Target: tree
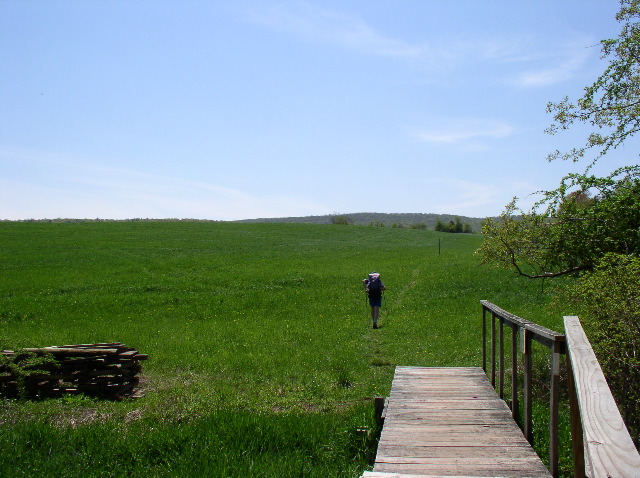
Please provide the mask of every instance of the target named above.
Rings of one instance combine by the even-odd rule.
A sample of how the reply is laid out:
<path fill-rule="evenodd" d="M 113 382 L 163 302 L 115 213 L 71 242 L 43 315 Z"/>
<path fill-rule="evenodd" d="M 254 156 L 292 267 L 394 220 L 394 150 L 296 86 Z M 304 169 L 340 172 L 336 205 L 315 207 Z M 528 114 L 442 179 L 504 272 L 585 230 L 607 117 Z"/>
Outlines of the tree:
<path fill-rule="evenodd" d="M 555 151 L 548 156 L 549 160 L 587 161 L 584 174 L 570 174 L 561 179 L 559 188 L 542 193 L 542 199 L 526 212 L 517 207 L 517 198 L 509 204 L 498 220 L 487 220 L 483 227 L 484 241 L 478 252 L 483 262 L 514 269 L 520 275 L 534 279 L 570 276 L 577 278 L 567 288 L 587 327 L 589 336 L 620 407 L 626 417 L 636 417 L 626 422 L 636 445 L 640 445 L 640 421 L 637 416 L 640 406 L 640 387 L 631 388 L 629 384 L 637 384 L 640 352 L 640 300 L 639 262 L 640 250 L 640 165 L 629 165 L 600 178 L 589 174 L 594 164 L 612 150 L 618 148 L 640 131 L 640 0 L 621 0 L 621 9 L 615 18 L 623 24 L 617 39 L 602 40 L 602 57 L 610 60 L 604 72 L 592 85 L 585 88 L 583 96 L 572 102 L 566 96 L 561 102 L 548 104 L 547 111 L 553 114 L 553 122 L 546 132 L 553 135 L 581 123 L 593 127 L 583 145 L 565 152 Z"/>
<path fill-rule="evenodd" d="M 618 39 L 602 40 L 602 58 L 609 58 L 610 62 L 603 74 L 590 86 L 585 88 L 584 95 L 575 102 L 571 102 L 568 97 L 557 103 L 550 102 L 547 106 L 547 111 L 554 114 L 554 121 L 546 131 L 552 135 L 569 128 L 575 123 L 589 124 L 596 128 L 588 136 L 584 145 L 565 152 L 555 151 L 548 156 L 549 161 L 559 158 L 575 161 L 581 160 L 587 153 L 593 151 L 594 155 L 588 167 L 590 167 L 610 150 L 616 148 L 640 130 L 640 26 L 637 21 L 640 16 L 640 0 L 622 0 L 620 10 L 615 19 L 624 23 Z"/>
<path fill-rule="evenodd" d="M 350 217 L 346 215 L 336 215 L 331 217 L 331 223 L 335 225 L 353 225 L 354 223 L 353 219 Z"/>
<path fill-rule="evenodd" d="M 467 223 L 463 224 L 459 217 L 455 217 L 455 221 L 451 220 L 447 223 L 442 222 L 440 219 L 437 219 L 435 226 L 435 230 L 440 232 L 457 233 L 471 233 L 473 232 L 470 224 Z"/>
<path fill-rule="evenodd" d="M 549 103 L 547 109 L 553 116 L 553 122 L 546 132 L 554 135 L 578 123 L 588 124 L 594 127 L 583 146 L 564 152 L 556 151 L 548 156 L 549 160 L 562 159 L 580 161 L 589 153 L 594 152 L 583 174 L 571 174 L 564 177 L 557 189 L 543 193 L 541 200 L 528 212 L 519 210 L 516 199 L 508 205 L 498 221 L 488 220 L 483 227 L 485 241 L 479 252 L 484 261 L 514 268 L 519 274 L 534 278 L 554 277 L 559 275 L 578 274 L 592 269 L 606 253 L 638 254 L 638 219 L 636 211 L 640 208 L 640 196 L 638 188 L 640 177 L 640 165 L 631 165 L 617 170 L 605 177 L 589 175 L 591 166 L 610 151 L 618 147 L 640 130 L 640 0 L 621 0 L 621 8 L 615 18 L 623 24 L 618 38 L 601 41 L 602 57 L 609 59 L 608 67 L 593 84 L 585 88 L 583 96 L 573 102 L 566 97 L 558 103 Z"/>
<path fill-rule="evenodd" d="M 604 178 L 582 175 L 570 175 L 563 179 L 561 187 L 546 194 L 544 201 L 548 208 L 541 213 L 534 210 L 525 213 L 517 208 L 515 200 L 509 204 L 498 220 L 488 219 L 483 226 L 484 242 L 478 251 L 484 263 L 491 263 L 514 269 L 518 274 L 531 278 L 548 278 L 580 273 L 593 270 L 601 258 L 610 253 L 629 255 L 640 253 L 640 170 L 635 166 L 615 171 L 612 175 Z M 584 191 L 597 191 L 593 197 Z M 566 189 L 575 189 L 570 193 L 566 193 Z"/>

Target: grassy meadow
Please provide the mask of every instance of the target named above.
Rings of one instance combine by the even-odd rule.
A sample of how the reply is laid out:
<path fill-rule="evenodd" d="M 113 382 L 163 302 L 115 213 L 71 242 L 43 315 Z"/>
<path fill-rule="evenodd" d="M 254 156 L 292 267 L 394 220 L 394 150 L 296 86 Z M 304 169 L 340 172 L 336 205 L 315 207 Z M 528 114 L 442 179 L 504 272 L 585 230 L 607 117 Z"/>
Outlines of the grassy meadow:
<path fill-rule="evenodd" d="M 483 239 L 480 235 L 438 233 L 414 229 L 298 224 L 248 224 L 201 222 L 1 222 L 0 231 L 0 349 L 120 341 L 150 356 L 143 366 L 144 398 L 114 402 L 84 397 L 71 397 L 36 401 L 0 399 L 0 476 L 155 476 L 356 477 L 370 466 L 375 453 L 375 423 L 372 397 L 388 395 L 395 365 L 481 366 L 481 299 L 488 299 L 508 311 L 560 331 L 563 314 L 547 305 L 551 297 L 536 283 L 517 278 L 508 272 L 481 267 L 474 253 Z M 361 280 L 372 270 L 380 272 L 388 289 L 384 296 L 379 329 L 373 331 Z"/>

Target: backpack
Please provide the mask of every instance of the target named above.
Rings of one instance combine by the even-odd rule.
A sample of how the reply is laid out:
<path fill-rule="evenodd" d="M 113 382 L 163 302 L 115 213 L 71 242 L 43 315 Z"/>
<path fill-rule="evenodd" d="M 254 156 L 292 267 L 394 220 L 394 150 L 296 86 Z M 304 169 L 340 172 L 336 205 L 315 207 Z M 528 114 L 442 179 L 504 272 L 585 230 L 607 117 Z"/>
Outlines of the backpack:
<path fill-rule="evenodd" d="M 375 272 L 368 275 L 368 283 L 367 287 L 370 296 L 376 297 L 381 295 L 383 287 L 383 284 L 380 277 L 380 274 Z"/>

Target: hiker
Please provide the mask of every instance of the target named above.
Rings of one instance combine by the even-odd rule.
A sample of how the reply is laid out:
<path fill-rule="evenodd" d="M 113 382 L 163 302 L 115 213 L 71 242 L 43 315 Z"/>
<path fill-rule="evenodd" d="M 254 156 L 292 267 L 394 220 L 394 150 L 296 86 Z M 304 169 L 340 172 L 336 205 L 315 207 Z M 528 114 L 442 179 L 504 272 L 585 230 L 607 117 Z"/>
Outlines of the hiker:
<path fill-rule="evenodd" d="M 369 304 L 371 308 L 371 316 L 373 323 L 373 328 L 376 329 L 378 328 L 377 324 L 382 300 L 382 293 L 386 288 L 380 277 L 380 274 L 376 272 L 372 272 L 368 277 L 362 281 L 369 300 Z"/>

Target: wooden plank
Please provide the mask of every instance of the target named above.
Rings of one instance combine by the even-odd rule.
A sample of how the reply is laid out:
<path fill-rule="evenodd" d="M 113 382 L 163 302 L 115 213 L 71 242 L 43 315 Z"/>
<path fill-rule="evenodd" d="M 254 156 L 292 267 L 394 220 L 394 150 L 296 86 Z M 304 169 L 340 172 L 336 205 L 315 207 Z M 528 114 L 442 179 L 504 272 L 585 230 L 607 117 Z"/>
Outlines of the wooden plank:
<path fill-rule="evenodd" d="M 490 464 L 466 464 L 462 463 L 445 465 L 411 464 L 412 463 L 400 464 L 396 463 L 388 464 L 383 463 L 379 465 L 377 463 L 374 471 L 421 475 L 434 475 L 439 477 L 464 475 L 471 477 L 498 477 L 511 478 L 534 477 L 549 477 L 551 476 L 541 463 L 539 467 L 525 467 L 520 464 L 497 466 Z"/>
<path fill-rule="evenodd" d="M 550 475 L 512 418 L 511 412 L 503 400 L 498 397 L 481 368 L 438 368 L 398 367 L 395 372 L 373 472 L 422 476 L 495 476 L 505 477 L 528 476 L 549 477 Z"/>
<path fill-rule="evenodd" d="M 410 391 L 416 390 L 417 388 L 424 387 L 432 389 L 445 388 L 449 385 L 458 385 L 461 389 L 451 390 L 453 392 L 463 393 L 465 390 L 470 391 L 475 389 L 482 390 L 492 390 L 493 388 L 488 382 L 486 383 L 482 380 L 473 376 L 461 377 L 455 377 L 433 376 L 426 380 L 416 377 L 415 380 L 409 381 L 403 379 L 397 380 L 395 384 L 397 390 L 407 386 L 408 386 Z"/>
<path fill-rule="evenodd" d="M 419 399 L 409 403 L 398 403 L 396 408 L 403 409 L 410 409 L 414 408 L 423 409 L 444 409 L 453 410 L 457 409 L 466 410 L 496 410 L 503 409 L 510 410 L 504 401 L 502 404 L 496 404 L 495 401 L 484 398 L 476 399 L 463 399 L 459 398 L 441 399 L 437 400 L 430 397 L 429 398 Z"/>
<path fill-rule="evenodd" d="M 564 322 L 573 376 L 584 436 L 586 475 L 592 477 L 623 477 L 640 475 L 640 455 L 636 449 L 621 416 L 593 350 L 580 324 L 578 317 L 564 317 Z"/>
<path fill-rule="evenodd" d="M 436 442 L 452 443 L 453 447 L 462 440 L 473 440 L 479 444 L 484 442 L 489 443 L 499 442 L 503 438 L 507 443 L 520 444 L 528 443 L 524 437 L 522 439 L 513 432 L 517 431 L 513 427 L 487 426 L 474 425 L 456 426 L 454 430 L 450 425 L 427 426 L 418 428 L 414 426 L 396 427 L 390 427 L 386 422 L 382 437 L 383 439 L 398 440 L 402 443 L 407 444 L 425 445 Z"/>
<path fill-rule="evenodd" d="M 24 348 L 21 352 L 27 353 L 40 354 L 49 353 L 55 356 L 73 356 L 104 355 L 114 355 L 118 354 L 118 348 L 87 348 L 81 347 L 73 348 L 67 347 L 63 348 L 55 347 L 44 347 L 42 348 Z"/>
<path fill-rule="evenodd" d="M 466 473 L 470 473 L 473 468 L 481 470 L 490 469 L 492 473 L 506 468 L 509 473 L 516 468 L 521 473 L 525 470 L 538 469 L 538 465 L 541 465 L 539 458 L 530 456 L 504 456 L 482 457 L 470 456 L 463 454 L 457 456 L 441 457 L 399 456 L 382 457 L 376 460 L 376 464 L 409 465 L 413 465 L 416 469 L 420 465 L 433 469 L 443 469 L 462 467 L 466 468 Z"/>
<path fill-rule="evenodd" d="M 369 471 L 363 472 L 362 478 L 441 478 L 442 475 L 426 475 L 422 474 L 418 475 L 410 474 L 392 473 Z M 451 476 L 448 478 L 470 478 L 472 477 L 466 476 Z"/>
<path fill-rule="evenodd" d="M 533 457 L 526 446 L 513 446 L 508 444 L 501 446 L 479 446 L 475 445 L 467 446 L 427 446 L 389 445 L 383 446 L 378 448 L 378 461 L 387 461 L 392 457 L 433 458 L 456 458 L 473 456 L 483 460 L 489 460 L 493 463 L 497 460 L 508 458 L 519 457 L 528 461 L 537 460 L 537 457 Z"/>
<path fill-rule="evenodd" d="M 457 410 L 452 414 L 446 413 L 441 413 L 431 416 L 425 416 L 418 411 L 402 414 L 391 409 L 386 415 L 386 419 L 393 419 L 393 423 L 406 424 L 413 426 L 420 426 L 423 424 L 436 424 L 440 423 L 450 425 L 461 424 L 459 425 L 472 424 L 486 425 L 494 423 L 498 424 L 503 422 L 507 417 L 510 419 L 510 415 L 505 416 L 505 412 L 501 412 L 486 416 L 478 414 L 476 410 L 467 411 Z M 438 412 L 443 412 L 443 410 L 435 410 Z"/>
<path fill-rule="evenodd" d="M 443 375 L 451 377 L 455 377 L 467 375 L 480 376 L 485 375 L 481 368 L 477 367 L 431 367 L 409 366 L 398 366 L 395 371 L 400 372 L 394 379 L 410 375 L 416 375 L 420 377 L 425 377 L 437 375 Z"/>

